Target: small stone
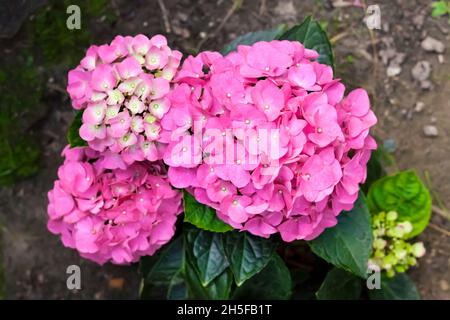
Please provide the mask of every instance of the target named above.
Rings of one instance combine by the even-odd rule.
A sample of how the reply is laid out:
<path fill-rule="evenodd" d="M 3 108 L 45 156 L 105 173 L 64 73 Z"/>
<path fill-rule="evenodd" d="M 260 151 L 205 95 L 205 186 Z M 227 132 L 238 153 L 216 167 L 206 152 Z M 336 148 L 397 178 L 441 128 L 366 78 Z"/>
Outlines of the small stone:
<path fill-rule="evenodd" d="M 398 65 L 389 65 L 387 69 L 387 76 L 390 77 L 394 77 L 400 74 L 402 70 L 402 68 Z"/>
<path fill-rule="evenodd" d="M 444 62 L 444 56 L 441 54 L 439 54 L 438 57 L 438 62 L 441 64 L 445 63 Z"/>
<path fill-rule="evenodd" d="M 445 50 L 445 45 L 440 41 L 429 36 L 428 36 L 422 41 L 421 46 L 423 50 L 430 52 L 443 53 Z"/>
<path fill-rule="evenodd" d="M 449 283 L 444 279 L 443 279 L 439 281 L 439 283 L 441 290 L 446 291 L 448 291 L 450 288 Z"/>
<path fill-rule="evenodd" d="M 435 123 L 437 122 L 437 118 L 435 117 L 431 117 L 430 120 L 430 122 L 434 124 Z"/>
<path fill-rule="evenodd" d="M 423 61 L 416 62 L 418 63 L 412 68 L 411 72 L 414 79 L 420 82 L 424 81 L 428 79 L 431 73 L 431 64 L 427 61 L 423 60 Z"/>
<path fill-rule="evenodd" d="M 437 137 L 438 135 L 438 130 L 436 126 L 430 125 L 426 125 L 423 127 L 423 131 L 426 137 Z"/>
<path fill-rule="evenodd" d="M 207 33 L 203 31 L 199 33 L 200 38 L 205 39 L 207 37 Z"/>
<path fill-rule="evenodd" d="M 388 139 L 387 139 L 383 142 L 383 146 L 386 151 L 392 153 L 396 151 L 397 147 L 396 141 L 394 139 L 390 138 Z"/>
<path fill-rule="evenodd" d="M 148 21 L 143 21 L 142 25 L 144 28 L 148 26 Z"/>
<path fill-rule="evenodd" d="M 418 101 L 415 106 L 414 109 L 415 112 L 419 113 L 423 111 L 425 107 L 425 105 L 422 101 Z"/>
<path fill-rule="evenodd" d="M 180 20 L 184 22 L 186 22 L 189 18 L 188 14 L 183 12 L 178 12 L 177 15 Z"/>
<path fill-rule="evenodd" d="M 180 35 L 181 37 L 186 39 L 190 37 L 191 35 L 190 31 L 188 29 L 176 26 L 172 26 L 173 30 L 176 35 Z"/>
<path fill-rule="evenodd" d="M 413 21 L 412 19 L 413 25 L 414 25 L 416 29 L 421 29 L 424 23 L 425 16 L 421 14 L 414 16 Z"/>
<path fill-rule="evenodd" d="M 433 86 L 431 82 L 432 81 L 426 80 L 422 81 L 421 81 L 420 85 L 421 89 L 426 90 L 428 90 L 432 88 Z"/>

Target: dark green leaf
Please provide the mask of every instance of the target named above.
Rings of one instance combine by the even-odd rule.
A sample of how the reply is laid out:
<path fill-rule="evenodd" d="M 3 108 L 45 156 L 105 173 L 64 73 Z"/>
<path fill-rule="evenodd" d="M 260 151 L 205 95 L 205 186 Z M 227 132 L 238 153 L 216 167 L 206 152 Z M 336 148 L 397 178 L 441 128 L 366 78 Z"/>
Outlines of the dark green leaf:
<path fill-rule="evenodd" d="M 224 271 L 228 266 L 228 262 L 225 256 L 222 239 L 222 234 L 204 231 L 196 228 L 190 228 L 186 233 L 186 250 L 188 250 L 188 257 L 191 261 L 191 264 L 195 267 L 198 272 L 200 281 L 203 286 L 206 286 Z"/>
<path fill-rule="evenodd" d="M 285 300 L 290 298 L 292 294 L 292 282 L 290 273 L 283 261 L 277 254 L 274 254 L 265 268 L 259 273 L 244 283 L 241 287 L 237 287 L 233 295 L 233 299 L 246 299 L 269 300 Z"/>
<path fill-rule="evenodd" d="M 223 235 L 224 244 L 227 257 L 237 285 L 240 286 L 248 279 L 255 275 L 265 267 L 273 255 L 277 244 L 269 239 L 254 236 L 247 232 L 231 232 Z"/>
<path fill-rule="evenodd" d="M 232 275 L 229 269 L 225 270 L 225 271 L 206 286 L 202 285 L 199 277 L 195 267 L 189 262 L 186 265 L 186 281 L 188 285 L 189 291 L 189 297 L 193 299 L 205 299 L 222 300 L 229 299 L 231 289 L 232 281 Z"/>
<path fill-rule="evenodd" d="M 333 268 L 333 269 L 329 271 L 324 280 L 321 286 L 316 293 L 317 300 L 354 300 L 359 298 L 361 294 L 362 288 L 362 280 L 351 273 L 345 271 L 337 268 Z"/>
<path fill-rule="evenodd" d="M 184 192 L 184 221 L 192 224 L 201 229 L 216 232 L 226 232 L 232 230 L 231 226 L 225 223 L 217 217 L 214 209 L 204 205 L 197 202 L 193 196 L 186 192 Z"/>
<path fill-rule="evenodd" d="M 140 267 L 143 277 L 143 287 L 141 293 L 141 298 L 146 299 L 187 299 L 187 288 L 183 276 L 185 261 L 184 247 L 182 237 L 181 237 L 174 240 L 163 248 L 153 257 L 142 257 Z"/>
<path fill-rule="evenodd" d="M 76 147 L 88 146 L 87 145 L 87 143 L 81 138 L 79 134 L 79 130 L 82 124 L 82 118 L 83 110 L 81 110 L 76 113 L 75 117 L 70 126 L 68 131 L 67 136 L 68 141 L 71 148 Z"/>
<path fill-rule="evenodd" d="M 361 191 L 352 211 L 340 213 L 337 225 L 324 231 L 319 237 L 309 242 L 313 252 L 328 262 L 338 267 L 351 272 L 363 278 L 366 278 L 367 264 L 372 248 L 372 233 L 370 216 L 364 196 Z"/>
<path fill-rule="evenodd" d="M 416 287 L 414 283 L 407 274 L 403 273 L 401 273 L 392 278 L 387 277 L 384 273 L 381 277 L 381 289 L 376 289 L 368 290 L 369 294 L 369 298 L 373 300 L 419 300 L 420 296 Z"/>
<path fill-rule="evenodd" d="M 368 201 L 369 207 L 372 212 L 389 211 L 398 211 L 400 221 L 410 221 L 413 226 L 413 231 L 407 236 L 411 238 L 421 233 L 426 227 L 429 221 L 431 214 L 431 197 L 427 188 L 422 182 L 415 172 L 410 170 L 402 172 L 392 176 L 385 177 L 373 183 L 369 190 L 368 197 Z"/>
<path fill-rule="evenodd" d="M 270 41 L 275 39 L 286 30 L 286 25 L 282 24 L 274 28 L 248 33 L 240 36 L 228 44 L 224 46 L 222 50 L 222 54 L 225 55 L 232 51 L 236 50 L 238 45 L 251 45 L 259 41 Z"/>
<path fill-rule="evenodd" d="M 295 26 L 284 33 L 278 38 L 281 40 L 287 40 L 298 41 L 302 43 L 306 48 L 316 50 L 319 54 L 318 62 L 326 64 L 334 68 L 334 59 L 333 55 L 332 48 L 327 35 L 318 22 L 312 19 L 312 17 L 307 17 L 301 24 Z"/>

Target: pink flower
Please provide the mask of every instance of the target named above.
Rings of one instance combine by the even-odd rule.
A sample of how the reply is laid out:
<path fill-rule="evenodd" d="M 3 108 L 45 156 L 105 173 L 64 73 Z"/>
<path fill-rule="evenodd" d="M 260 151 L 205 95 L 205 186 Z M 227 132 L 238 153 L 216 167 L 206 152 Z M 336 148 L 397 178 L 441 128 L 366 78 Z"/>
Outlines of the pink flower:
<path fill-rule="evenodd" d="M 264 81 L 260 81 L 253 87 L 252 92 L 252 98 L 254 103 L 261 111 L 265 113 L 268 120 L 271 121 L 275 120 L 280 114 L 281 109 L 285 106 L 284 93 L 274 84 L 267 80 Z"/>
<path fill-rule="evenodd" d="M 277 41 L 270 42 L 258 42 L 250 47 L 240 46 L 238 48 L 238 52 L 243 54 L 245 64 L 241 65 L 240 70 L 241 75 L 245 77 L 257 78 L 264 76 L 279 76 L 285 72 L 292 64 L 293 60 L 287 53 L 281 51 L 273 44 L 277 42 Z"/>
<path fill-rule="evenodd" d="M 332 68 L 317 62 L 318 52 L 306 49 L 298 42 L 284 41 L 258 42 L 251 46 L 239 46 L 237 51 L 223 57 L 219 54 L 210 52 L 187 58 L 175 77 L 175 86 L 169 94 L 170 109 L 163 115 L 161 135 L 168 144 L 164 154 L 164 161 L 169 167 L 169 180 L 175 187 L 186 188 L 198 201 L 215 209 L 218 217 L 235 228 L 263 237 L 279 232 L 285 241 L 310 240 L 337 223 L 336 216 L 343 210 L 350 210 L 357 198 L 359 186 L 366 179 L 366 164 L 375 145 L 368 131 L 376 122 L 365 91 L 354 91 L 344 98 L 345 87 L 333 75 Z"/>
<path fill-rule="evenodd" d="M 97 91 L 105 91 L 114 89 L 117 83 L 117 80 L 113 72 L 113 68 L 109 65 L 100 65 L 92 72 L 92 76 L 90 84 L 93 89 Z"/>
<path fill-rule="evenodd" d="M 139 260 L 140 256 L 151 255 L 174 236 L 174 227 L 177 215 L 182 211 L 181 199 L 182 193 L 173 189 L 168 182 L 165 170 L 161 163 L 137 162 L 128 166 L 121 162 L 121 157 L 109 152 L 99 154 L 90 148 L 85 148 L 65 149 L 66 160 L 58 171 L 59 180 L 55 181 L 54 187 L 48 194 L 49 200 L 48 211 L 49 219 L 48 226 L 50 231 L 61 236 L 64 245 L 78 250 L 82 256 L 101 264 L 108 262 L 119 264 L 128 264 Z"/>
<path fill-rule="evenodd" d="M 161 137 L 170 133 L 161 130 L 161 123 L 171 107 L 171 103 L 167 96 L 173 86 L 171 82 L 176 75 L 182 56 L 181 52 L 172 50 L 168 47 L 165 37 L 157 35 L 149 39 L 143 35 L 132 37 L 117 36 L 110 44 L 91 46 L 77 68 L 69 72 L 68 89 L 74 108 L 83 110 L 82 120 L 83 124 L 80 129 L 80 137 L 86 141 L 91 148 L 101 152 L 108 150 L 123 155 L 125 163 L 130 163 L 144 159 L 151 161 L 160 160 L 163 155 L 161 151 L 167 145 L 167 138 Z M 158 142 L 158 147 L 153 143 Z"/>
<path fill-rule="evenodd" d="M 78 67 L 70 72 L 68 90 L 75 108 L 84 110 L 80 135 L 91 146 L 83 151 L 65 151 L 67 159 L 59 173 L 60 180 L 49 194 L 49 228 L 62 236 L 64 243 L 81 251 L 82 255 L 100 263 L 111 260 L 117 263 L 127 263 L 144 253 L 151 254 L 173 235 L 173 226 L 179 207 L 179 201 L 166 201 L 180 196 L 170 186 L 187 189 L 198 201 L 215 209 L 218 217 L 235 228 L 263 237 L 278 233 L 286 241 L 313 239 L 337 223 L 337 217 L 342 210 L 350 210 L 358 195 L 359 185 L 365 181 L 367 161 L 376 145 L 368 130 L 377 122 L 367 94 L 363 89 L 356 89 L 344 98 L 345 86 L 337 79 L 333 79 L 333 68 L 317 62 L 318 53 L 294 41 L 258 42 L 250 46 L 240 45 L 237 51 L 224 56 L 219 53 L 206 51 L 186 58 L 180 68 L 181 53 L 170 49 L 165 38 L 159 35 L 150 38 L 140 35 L 134 37 L 117 37 L 108 45 L 91 47 Z M 158 160 L 163 160 L 168 169 L 164 169 Z"/>
<path fill-rule="evenodd" d="M 119 75 L 121 79 L 127 79 L 138 76 L 139 74 L 143 72 L 143 71 L 139 62 L 133 57 L 128 57 L 121 62 L 116 65 L 117 70 Z"/>

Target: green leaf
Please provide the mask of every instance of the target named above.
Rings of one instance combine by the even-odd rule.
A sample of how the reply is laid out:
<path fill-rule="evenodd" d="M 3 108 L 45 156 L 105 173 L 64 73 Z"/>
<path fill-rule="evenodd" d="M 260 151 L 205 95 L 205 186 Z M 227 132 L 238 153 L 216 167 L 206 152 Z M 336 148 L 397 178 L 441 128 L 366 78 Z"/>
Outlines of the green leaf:
<path fill-rule="evenodd" d="M 447 3 L 447 1 L 435 1 L 437 2 L 433 2 L 432 5 L 433 10 L 432 11 L 432 15 L 433 17 L 437 17 L 450 13 L 450 3 Z"/>
<path fill-rule="evenodd" d="M 193 196 L 186 192 L 184 192 L 184 221 L 192 224 L 201 229 L 216 232 L 226 232 L 232 230 L 231 226 L 225 223 L 217 217 L 214 209 L 204 205 L 197 202 Z"/>
<path fill-rule="evenodd" d="M 222 235 L 218 233 L 214 233 L 201 230 L 194 228 L 190 228 L 186 233 L 186 250 L 188 250 L 188 258 L 190 258 L 192 266 L 195 267 L 198 272 L 201 284 L 206 287 L 209 283 L 222 273 L 228 266 L 228 262 L 225 256 L 222 239 Z"/>
<path fill-rule="evenodd" d="M 334 67 L 334 59 L 331 45 L 329 41 L 328 37 L 326 33 L 322 28 L 319 23 L 309 16 L 299 25 L 295 26 L 284 33 L 278 38 L 281 40 L 289 40 L 298 41 L 302 43 L 306 48 L 316 50 L 319 54 L 318 62 Z"/>
<path fill-rule="evenodd" d="M 241 286 L 245 281 L 253 276 L 263 269 L 267 265 L 274 253 L 277 244 L 272 241 L 261 237 L 254 236 L 247 232 L 231 232 L 223 235 L 225 250 L 230 266 L 230 268 L 233 273 L 237 286 Z"/>
<path fill-rule="evenodd" d="M 333 269 L 329 271 L 324 280 L 321 286 L 316 293 L 317 300 L 355 300 L 359 298 L 361 294 L 362 288 L 362 280 L 351 273 L 345 271 L 337 268 L 333 268 Z"/>
<path fill-rule="evenodd" d="M 414 283 L 407 274 L 403 273 L 398 273 L 395 277 L 391 278 L 387 277 L 384 273 L 381 277 L 381 289 L 376 289 L 368 290 L 370 300 L 419 300 L 420 296 L 416 287 Z"/>
<path fill-rule="evenodd" d="M 367 263 L 371 253 L 372 247 L 372 233 L 370 217 L 365 198 L 361 191 L 352 211 L 346 212 L 342 212 L 338 217 L 338 224 L 334 227 L 327 229 L 317 238 L 309 242 L 313 252 L 328 262 L 339 268 L 341 268 L 363 278 L 367 278 Z"/>
<path fill-rule="evenodd" d="M 274 254 L 265 268 L 259 273 L 247 281 L 241 286 L 236 288 L 232 298 L 241 300 L 242 299 L 273 300 L 285 300 L 290 298 L 292 294 L 292 282 L 289 270 L 281 258 L 276 254 Z"/>
<path fill-rule="evenodd" d="M 425 229 L 429 221 L 431 214 L 431 197 L 429 191 L 414 171 L 410 170 L 401 172 L 395 175 L 383 178 L 373 183 L 369 190 L 368 197 L 368 201 L 369 207 L 372 212 L 389 211 L 396 211 L 399 215 L 399 221 L 410 221 L 413 226 L 413 231 L 407 236 L 411 238 L 418 235 Z"/>
<path fill-rule="evenodd" d="M 67 137 L 69 144 L 71 148 L 78 147 L 87 146 L 87 143 L 81 138 L 79 134 L 79 130 L 82 124 L 82 118 L 83 110 L 81 110 L 76 113 L 75 117 L 70 126 L 68 130 Z"/>
<path fill-rule="evenodd" d="M 154 257 L 142 257 L 140 264 L 140 269 L 143 276 L 143 286 L 141 292 L 141 299 L 187 299 L 187 287 L 183 278 L 183 274 L 185 266 L 184 246 L 182 236 L 171 242 L 160 250 Z"/>
<path fill-rule="evenodd" d="M 206 286 L 202 286 L 200 279 L 194 267 L 189 261 L 186 265 L 186 282 L 188 283 L 189 291 L 189 297 L 195 299 L 203 299 L 222 300 L 229 299 L 230 293 L 231 292 L 232 278 L 231 272 L 227 268 L 221 275 L 217 277 L 210 283 Z"/>
<path fill-rule="evenodd" d="M 286 24 L 281 24 L 274 28 L 260 31 L 252 32 L 242 35 L 238 37 L 228 44 L 227 43 L 221 51 L 223 55 L 225 55 L 231 52 L 236 50 L 238 45 L 251 45 L 259 41 L 270 41 L 275 39 L 286 30 Z"/>

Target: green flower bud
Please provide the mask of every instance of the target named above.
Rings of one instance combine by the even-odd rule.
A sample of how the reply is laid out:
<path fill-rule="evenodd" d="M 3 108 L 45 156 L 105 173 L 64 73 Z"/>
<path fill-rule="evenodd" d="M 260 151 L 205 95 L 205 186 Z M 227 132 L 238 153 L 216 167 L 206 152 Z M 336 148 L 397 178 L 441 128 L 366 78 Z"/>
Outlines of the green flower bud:
<path fill-rule="evenodd" d="M 387 213 L 386 218 L 389 221 L 393 221 L 397 219 L 398 217 L 398 216 L 397 212 L 393 211 L 391 211 Z"/>
<path fill-rule="evenodd" d="M 398 266 L 396 266 L 395 271 L 399 273 L 404 273 L 406 270 L 407 269 L 406 266 L 400 265 Z"/>
<path fill-rule="evenodd" d="M 381 238 L 378 238 L 373 241 L 373 246 L 376 250 L 377 249 L 381 250 L 385 248 L 387 243 L 386 240 L 385 240 Z"/>
<path fill-rule="evenodd" d="M 411 250 L 414 256 L 418 258 L 423 257 L 426 252 L 426 250 L 422 242 L 417 242 L 412 245 Z"/>
<path fill-rule="evenodd" d="M 391 267 L 396 264 L 398 260 L 397 259 L 394 255 L 390 254 L 383 258 L 383 264 L 384 268 L 389 269 L 393 268 Z"/>
<path fill-rule="evenodd" d="M 395 271 L 393 270 L 388 270 L 387 269 L 386 274 L 389 278 L 391 278 L 395 276 Z"/>
<path fill-rule="evenodd" d="M 407 254 L 407 251 L 403 249 L 397 249 L 399 250 L 395 250 L 394 253 L 397 259 L 401 260 L 405 258 Z"/>
<path fill-rule="evenodd" d="M 417 264 L 417 262 L 416 258 L 412 257 L 408 257 L 407 259 L 407 263 L 409 266 L 413 266 Z"/>

